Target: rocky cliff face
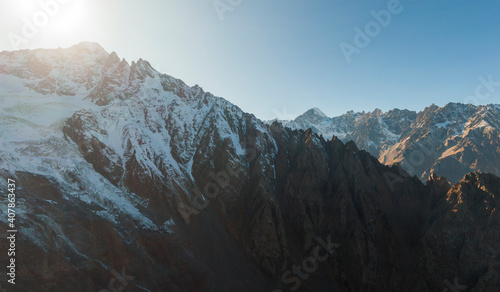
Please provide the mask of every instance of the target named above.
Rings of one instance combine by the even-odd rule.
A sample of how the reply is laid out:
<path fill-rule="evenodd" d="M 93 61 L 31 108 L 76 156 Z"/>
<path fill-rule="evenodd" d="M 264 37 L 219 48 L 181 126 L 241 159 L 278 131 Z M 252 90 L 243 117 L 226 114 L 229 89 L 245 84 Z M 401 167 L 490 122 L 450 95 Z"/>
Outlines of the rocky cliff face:
<path fill-rule="evenodd" d="M 381 162 L 389 165 L 397 163 L 412 175 L 417 175 L 424 183 L 433 172 L 446 177 L 452 182 L 457 182 L 466 174 L 472 171 L 487 172 L 500 175 L 500 105 L 477 106 L 451 103 L 443 107 L 433 105 L 418 113 L 412 111 L 395 109 L 383 114 L 379 109 L 368 113 L 358 113 L 350 112 L 339 117 L 329 118 L 318 109 L 310 110 L 292 121 L 282 121 L 284 125 L 293 129 L 301 129 L 305 130 L 309 128 L 328 139 L 335 135 L 344 142 L 351 140 L 359 147 L 378 157 Z"/>
<path fill-rule="evenodd" d="M 433 172 L 446 177 L 453 182 L 457 182 L 466 174 L 472 171 L 486 172 L 500 175 L 500 105 L 491 105 L 477 106 L 458 104 L 449 104 L 442 108 L 435 106 L 429 107 L 419 114 L 408 132 L 401 136 L 401 140 L 390 148 L 381 152 L 380 161 L 387 164 L 396 163 L 401 163 L 402 167 L 423 179 Z"/>
<path fill-rule="evenodd" d="M 427 290 L 432 291 L 437 290 L 444 285 L 451 291 L 450 285 L 460 291 L 497 291 L 500 284 L 500 262 L 498 225 L 500 221 L 499 211 L 500 179 L 490 174 L 470 173 L 450 189 L 445 198 L 443 203 L 446 207 L 445 212 L 430 225 L 419 243 L 422 256 L 419 260 L 419 268 L 424 275 L 420 280 L 419 286 L 421 291 Z M 442 278 L 448 279 L 439 283 Z"/>
<path fill-rule="evenodd" d="M 223 99 L 155 70 L 144 59 L 130 64 L 96 45 L 89 43 L 58 51 L 26 51 L 0 54 L 0 83 L 2 91 L 0 177 L 16 179 L 18 199 L 19 263 L 17 288 L 21 291 L 98 291 L 124 288 L 128 291 L 430 291 L 442 291 L 455 277 L 472 291 L 498 291 L 498 247 L 495 242 L 499 225 L 496 206 L 499 178 L 473 172 L 452 188 L 444 178 L 432 175 L 426 184 L 408 174 L 398 165 L 386 166 L 354 143 L 320 137 L 311 130 L 292 130 L 277 123 L 267 125 Z M 0 211 L 6 216 L 6 198 L 2 198 Z M 388 128 L 402 131 L 407 126 L 391 124 Z M 48 82 L 54 90 L 39 89 Z M 0 241 L 1 249 L 7 248 L 7 241 Z M 32 67 L 24 61 L 37 59 Z"/>

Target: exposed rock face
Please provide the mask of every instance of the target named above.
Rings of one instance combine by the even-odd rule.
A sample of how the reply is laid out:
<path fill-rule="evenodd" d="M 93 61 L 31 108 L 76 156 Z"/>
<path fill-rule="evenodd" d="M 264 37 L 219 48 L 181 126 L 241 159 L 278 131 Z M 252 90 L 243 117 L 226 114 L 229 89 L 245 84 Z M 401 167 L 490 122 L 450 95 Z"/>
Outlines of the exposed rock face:
<path fill-rule="evenodd" d="M 17 288 L 21 291 L 96 291 L 123 287 L 129 291 L 349 291 L 442 291 L 456 277 L 472 291 L 498 291 L 499 227 L 497 208 L 499 179 L 492 175 L 470 174 L 452 188 L 445 178 L 432 174 L 426 184 L 408 174 L 398 165 L 386 166 L 354 143 L 320 137 L 311 130 L 292 130 L 277 123 L 267 125 L 224 100 L 154 70 L 144 59 L 130 65 L 113 54 L 102 53 L 99 45 L 80 44 L 61 53 L 28 51 L 0 54 L 0 76 L 16 86 L 16 97 L 5 93 L 4 110 L 0 111 L 1 134 L 0 178 L 14 178 L 18 186 L 19 267 Z M 63 95 L 57 86 L 68 83 L 57 70 L 70 70 L 73 60 L 87 60 L 94 69 L 88 70 L 82 65 L 67 76 L 81 76 L 82 83 L 71 88 L 71 94 Z M 54 91 L 39 90 L 38 74 L 54 78 Z M 15 58 L 17 53 L 23 61 L 35 55 L 42 63 L 36 71 Z M 403 131 L 404 125 L 390 124 L 389 129 Z M 6 214 L 6 200 L 2 197 L 2 217 Z M 0 241 L 1 249 L 8 247 L 6 241 Z M 54 109 L 66 109 L 55 116 Z M 77 48 L 79 53 L 65 58 Z M 37 103 L 34 107 L 23 100 Z"/>
<path fill-rule="evenodd" d="M 468 287 L 460 291 L 498 291 L 500 284 L 500 235 L 497 228 L 500 223 L 500 215 L 498 211 L 500 204 L 500 179 L 490 174 L 471 173 L 467 175 L 447 193 L 446 198 L 447 208 L 446 212 L 430 225 L 425 235 L 421 241 L 423 257 L 419 259 L 419 266 L 425 276 L 421 279 L 420 290 L 437 291 L 444 284 L 440 283 L 440 279 L 448 279 L 452 284 L 457 278 L 460 285 Z M 432 283 L 441 284 L 436 286 Z"/>
<path fill-rule="evenodd" d="M 292 121 L 284 121 L 283 124 L 291 128 L 305 130 L 309 128 L 328 139 L 333 135 L 337 136 L 344 142 L 352 140 L 362 149 L 366 150 L 378 158 L 382 163 L 390 165 L 398 162 L 411 175 L 417 175 L 422 181 L 426 181 L 432 172 L 446 177 L 452 182 L 457 182 L 466 174 L 472 171 L 489 172 L 500 176 L 500 105 L 493 105 L 477 106 L 451 103 L 443 107 L 433 105 L 418 113 L 412 111 L 395 109 L 383 114 L 379 109 L 368 113 L 358 113 L 350 112 L 339 117 L 329 118 L 318 109 L 310 110 Z"/>
<path fill-rule="evenodd" d="M 442 108 L 432 106 L 419 113 L 409 132 L 403 135 L 400 142 L 396 144 L 389 149 L 381 153 L 380 161 L 387 164 L 396 163 L 401 163 L 402 167 L 424 179 L 433 172 L 446 177 L 452 182 L 457 182 L 467 173 L 474 171 L 486 172 L 500 175 L 500 105 L 493 105 L 477 106 L 458 104 L 449 104 Z"/>

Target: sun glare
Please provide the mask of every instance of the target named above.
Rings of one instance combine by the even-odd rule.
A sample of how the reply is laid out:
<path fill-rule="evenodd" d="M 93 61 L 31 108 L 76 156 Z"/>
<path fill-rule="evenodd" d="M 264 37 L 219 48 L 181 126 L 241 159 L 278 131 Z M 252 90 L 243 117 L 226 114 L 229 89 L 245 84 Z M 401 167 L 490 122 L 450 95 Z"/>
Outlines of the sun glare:
<path fill-rule="evenodd" d="M 61 11 L 52 19 L 47 30 L 53 33 L 76 33 L 81 32 L 81 30 L 85 28 L 85 23 L 89 16 L 87 6 L 84 1 L 69 1 L 69 3 L 61 7 Z"/>
<path fill-rule="evenodd" d="M 51 46 L 53 40 L 55 45 L 62 42 L 83 36 L 85 34 L 90 15 L 88 5 L 88 1 L 74 0 L 43 0 L 41 1 L 27 0 L 25 1 L 13 1 L 9 2 L 8 6 L 10 17 L 16 19 L 19 24 L 19 29 L 15 29 L 9 36 L 11 43 L 14 48 L 18 48 L 24 45 L 29 45 Z"/>

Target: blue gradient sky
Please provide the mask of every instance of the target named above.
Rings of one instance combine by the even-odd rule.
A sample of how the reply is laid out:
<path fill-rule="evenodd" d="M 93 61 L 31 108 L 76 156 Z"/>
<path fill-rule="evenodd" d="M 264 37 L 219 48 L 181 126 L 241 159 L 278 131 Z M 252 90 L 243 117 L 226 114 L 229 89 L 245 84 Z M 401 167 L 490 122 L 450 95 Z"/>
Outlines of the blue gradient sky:
<path fill-rule="evenodd" d="M 331 0 L 327 1 L 283 0 L 244 0 L 221 20 L 215 9 L 213 0 L 135 1 L 129 0 L 69 0 L 27 44 L 23 44 L 20 48 L 67 47 L 82 41 L 97 41 L 108 51 L 114 51 L 129 61 L 141 58 L 148 60 L 160 71 L 181 79 L 191 85 L 198 84 L 206 90 L 223 97 L 262 119 L 281 118 L 293 118 L 312 107 L 318 107 L 330 116 L 340 115 L 349 110 L 370 111 L 379 108 L 385 111 L 396 107 L 420 110 L 433 103 L 443 105 L 449 102 L 470 102 L 481 76 L 500 83 L 500 2 L 495 0 L 473 1 L 442 0 L 417 1 L 401 0 L 402 12 L 392 16 L 390 23 L 358 54 L 354 54 L 350 63 L 346 61 L 339 46 L 343 41 L 352 45 L 355 34 L 354 27 L 364 28 L 373 18 L 369 11 L 385 9 L 390 1 Z M 22 17 L 30 19 L 40 8 L 37 0 L 3 0 L 0 5 L 0 50 L 13 50 L 8 38 L 9 31 L 21 35 Z M 473 101 L 479 104 L 500 102 L 500 86 L 496 86 L 487 96 Z M 30 3 L 22 6 L 17 2 Z"/>

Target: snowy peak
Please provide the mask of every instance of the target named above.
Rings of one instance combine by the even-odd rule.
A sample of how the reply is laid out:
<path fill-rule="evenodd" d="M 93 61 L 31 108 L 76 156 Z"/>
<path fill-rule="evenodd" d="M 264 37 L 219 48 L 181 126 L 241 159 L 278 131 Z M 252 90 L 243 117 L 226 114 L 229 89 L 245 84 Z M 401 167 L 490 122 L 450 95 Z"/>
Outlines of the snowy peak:
<path fill-rule="evenodd" d="M 313 108 L 304 113 L 303 116 L 315 116 L 323 118 L 327 118 L 326 114 L 323 113 L 320 109 L 315 107 L 316 108 Z"/>
<path fill-rule="evenodd" d="M 140 59 L 136 62 L 132 60 L 131 69 L 133 76 L 133 77 L 138 78 L 142 80 L 146 79 L 147 77 L 154 78 L 157 71 L 153 68 L 149 62 L 142 59 Z"/>
<path fill-rule="evenodd" d="M 297 117 L 295 121 L 300 122 L 311 122 L 317 124 L 321 123 L 328 119 L 328 118 L 320 109 L 316 108 L 312 108 L 301 115 Z"/>
<path fill-rule="evenodd" d="M 0 53 L 0 75 L 0 79 L 9 79 L 8 83 L 14 83 L 21 87 L 25 87 L 36 93 L 44 95 L 52 94 L 72 96 L 88 94 L 91 89 L 96 86 L 102 76 L 103 70 L 110 55 L 100 45 L 93 43 L 82 43 L 66 49 L 50 49 L 26 50 Z"/>
<path fill-rule="evenodd" d="M 377 116 L 381 116 L 383 113 L 381 109 L 377 108 L 372 112 L 372 115 Z"/>
<path fill-rule="evenodd" d="M 95 54 L 107 54 L 107 52 L 99 43 L 95 42 L 81 42 L 77 44 L 70 47 L 70 49 L 75 50 L 82 51 L 86 51 Z"/>
<path fill-rule="evenodd" d="M 84 42 L 65 49 L 50 49 L 26 50 L 0 53 L 0 88 L 6 92 L 6 88 L 16 89 L 15 92 L 24 92 L 30 95 L 78 96 L 83 99 L 88 98 L 98 105 L 107 105 L 116 99 L 121 100 L 129 98 L 134 94 L 144 90 L 153 92 L 168 91 L 186 98 L 202 97 L 206 94 L 199 86 L 189 87 L 182 81 L 161 73 L 154 69 L 148 61 L 140 59 L 129 64 L 124 59 L 120 59 L 115 52 L 109 53 L 96 43 Z"/>

